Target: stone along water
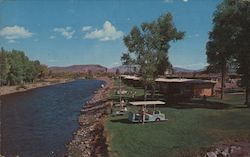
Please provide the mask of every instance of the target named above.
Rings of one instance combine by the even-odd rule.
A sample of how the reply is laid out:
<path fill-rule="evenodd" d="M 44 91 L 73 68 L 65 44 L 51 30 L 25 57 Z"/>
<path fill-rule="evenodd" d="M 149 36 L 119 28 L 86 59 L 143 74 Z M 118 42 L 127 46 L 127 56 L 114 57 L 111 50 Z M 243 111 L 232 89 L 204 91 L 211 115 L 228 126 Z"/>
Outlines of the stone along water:
<path fill-rule="evenodd" d="M 9 157 L 15 156 L 24 157 L 38 157 L 61 156 L 65 153 L 66 149 L 65 145 L 71 140 L 73 132 L 77 130 L 78 126 L 77 118 L 84 102 L 88 101 L 96 90 L 100 87 L 103 82 L 95 80 L 76 80 L 76 81 L 68 83 L 49 86 L 32 90 L 25 92 L 12 94 L 4 96 L 1 96 L 2 105 L 1 118 L 2 125 L 1 130 L 2 137 L 1 144 L 2 155 Z"/>

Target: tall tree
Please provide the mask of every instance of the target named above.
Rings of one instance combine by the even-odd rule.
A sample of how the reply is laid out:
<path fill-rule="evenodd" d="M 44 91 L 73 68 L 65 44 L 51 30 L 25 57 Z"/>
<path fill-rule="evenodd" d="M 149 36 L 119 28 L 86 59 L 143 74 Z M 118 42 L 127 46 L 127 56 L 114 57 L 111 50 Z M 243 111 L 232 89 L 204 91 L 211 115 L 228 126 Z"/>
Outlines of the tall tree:
<path fill-rule="evenodd" d="M 1 48 L 0 55 L 0 85 L 5 84 L 6 84 L 7 78 L 9 71 L 10 65 L 9 67 L 8 61 L 7 54 L 4 49 L 5 48 Z"/>
<path fill-rule="evenodd" d="M 232 43 L 232 39 L 234 32 L 234 28 L 232 28 L 230 24 L 231 20 L 233 11 L 230 7 L 230 5 L 226 3 L 221 3 L 217 8 L 217 9 L 214 14 L 213 23 L 214 24 L 213 29 L 209 34 L 209 40 L 207 44 L 207 48 L 206 52 L 207 56 L 207 62 L 209 63 L 208 70 L 211 72 L 220 72 L 221 74 L 221 99 L 223 99 L 224 93 L 224 87 L 225 77 L 228 70 L 228 65 L 233 62 L 232 61 L 233 47 Z"/>
<path fill-rule="evenodd" d="M 133 65 L 134 67 L 135 61 L 136 60 L 134 60 L 130 57 L 129 53 L 123 53 L 121 58 L 122 64 L 128 66 L 128 70 L 131 75 L 132 67 Z"/>
<path fill-rule="evenodd" d="M 37 76 L 41 79 L 42 78 L 45 78 L 49 76 L 49 70 L 47 65 L 42 64 L 40 70 L 41 70 L 39 75 Z"/>
<path fill-rule="evenodd" d="M 25 70 L 23 62 L 24 54 L 23 52 L 20 52 L 16 50 L 12 50 L 11 53 L 8 53 L 8 62 L 10 65 L 10 70 L 8 74 L 7 80 L 9 85 L 14 85 L 18 84 L 23 83 L 24 77 L 25 75 L 24 68 Z"/>
<path fill-rule="evenodd" d="M 250 104 L 248 99 L 249 95 L 250 81 L 250 44 L 249 46 L 250 40 L 250 0 L 224 0 L 218 7 L 214 15 L 214 26 L 213 30 L 210 34 L 210 40 L 207 45 L 207 52 L 208 62 L 211 65 L 215 65 L 215 63 L 219 63 L 225 67 L 226 63 L 229 61 L 237 62 L 236 63 L 238 67 L 237 72 L 242 75 L 242 85 L 245 85 L 246 93 L 245 104 Z"/>
<path fill-rule="evenodd" d="M 249 108 L 250 106 L 249 102 L 250 84 L 250 34 L 250 1 L 246 0 L 241 0 L 235 1 L 237 0 L 232 0 L 231 4 L 234 9 L 234 15 L 231 23 L 231 27 L 233 27 L 235 31 L 233 43 L 235 46 L 235 57 L 238 64 L 238 70 L 237 72 L 242 75 L 242 85 L 245 87 L 246 91 L 245 103 L 247 106 L 247 103 Z"/>
<path fill-rule="evenodd" d="M 128 53 L 123 54 L 121 59 L 124 60 L 124 63 L 129 60 L 134 60 L 135 64 L 139 65 L 139 73 L 141 77 L 142 81 L 144 85 L 144 95 L 145 93 L 144 99 L 148 98 L 146 95 L 148 85 L 151 86 L 153 90 L 155 87 L 155 79 L 159 74 L 163 74 L 167 67 L 171 67 L 168 58 L 168 51 L 170 47 L 169 42 L 172 41 L 176 41 L 182 39 L 184 36 L 184 32 L 177 31 L 177 30 L 173 23 L 173 18 L 170 13 L 166 13 L 158 18 L 158 19 L 152 22 L 148 23 L 143 23 L 140 28 L 134 26 L 131 30 L 130 34 L 124 37 L 124 43 L 128 49 Z"/>

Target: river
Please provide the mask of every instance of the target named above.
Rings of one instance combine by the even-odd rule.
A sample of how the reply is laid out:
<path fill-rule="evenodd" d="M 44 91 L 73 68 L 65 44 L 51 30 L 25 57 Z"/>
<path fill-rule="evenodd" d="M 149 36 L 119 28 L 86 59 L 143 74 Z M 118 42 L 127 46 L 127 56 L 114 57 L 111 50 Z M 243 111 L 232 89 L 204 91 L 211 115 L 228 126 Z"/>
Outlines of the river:
<path fill-rule="evenodd" d="M 2 137 L 1 142 L 1 147 L 2 155 L 9 157 L 16 157 L 17 155 L 20 157 L 47 157 L 62 156 L 66 151 L 65 145 L 70 142 L 73 132 L 77 130 L 78 126 L 77 118 L 78 118 L 80 110 L 85 102 L 89 100 L 95 91 L 98 90 L 103 82 L 96 80 L 77 80 L 72 82 L 44 87 L 31 90 L 25 92 L 17 93 L 1 96 L 2 105 L 1 118 L 2 125 L 1 130 Z"/>

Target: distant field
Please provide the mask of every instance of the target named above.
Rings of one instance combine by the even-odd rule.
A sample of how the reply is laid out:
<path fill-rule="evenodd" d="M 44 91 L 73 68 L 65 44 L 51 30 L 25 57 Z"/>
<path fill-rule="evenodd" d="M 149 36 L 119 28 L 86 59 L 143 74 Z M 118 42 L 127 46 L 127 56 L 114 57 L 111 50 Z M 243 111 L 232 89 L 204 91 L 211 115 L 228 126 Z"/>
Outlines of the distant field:
<path fill-rule="evenodd" d="M 106 128 L 108 132 L 111 144 L 111 155 L 122 157 L 150 157 L 154 156 L 161 157 L 171 157 L 191 155 L 200 150 L 222 141 L 239 139 L 240 140 L 249 138 L 250 128 L 249 121 L 250 123 L 250 109 L 243 106 L 244 95 L 240 94 L 225 94 L 225 100 L 222 101 L 217 98 L 210 98 L 205 102 L 201 100 L 197 99 L 187 103 L 171 104 L 171 106 L 166 106 L 159 108 L 166 115 L 169 120 L 165 122 L 141 124 L 132 124 L 127 121 L 127 115 L 116 117 L 109 117 L 106 123 Z M 130 105 L 129 110 L 135 110 L 135 108 Z"/>

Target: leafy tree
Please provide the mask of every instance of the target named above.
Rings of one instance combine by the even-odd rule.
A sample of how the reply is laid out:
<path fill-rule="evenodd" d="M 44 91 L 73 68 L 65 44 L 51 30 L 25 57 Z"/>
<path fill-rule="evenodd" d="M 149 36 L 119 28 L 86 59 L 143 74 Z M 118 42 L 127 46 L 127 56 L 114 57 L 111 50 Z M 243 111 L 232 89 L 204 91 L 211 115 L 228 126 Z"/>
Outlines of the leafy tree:
<path fill-rule="evenodd" d="M 250 29 L 250 1 L 246 0 L 224 0 L 218 7 L 214 15 L 214 26 L 213 30 L 210 34 L 210 40 L 207 45 L 207 52 L 208 62 L 211 66 L 215 66 L 217 64 L 221 66 L 221 71 L 225 71 L 227 63 L 236 63 L 237 67 L 237 72 L 242 75 L 242 83 L 246 89 L 246 98 L 245 103 L 248 104 L 248 100 L 250 84 L 250 68 L 249 70 L 250 64 L 250 33 L 249 35 Z"/>
<path fill-rule="evenodd" d="M 38 78 L 42 79 L 41 78 L 48 74 L 48 70 L 47 66 L 43 65 L 41 65 L 39 61 L 32 61 L 27 57 L 23 51 L 14 50 L 10 51 L 7 51 L 2 48 L 1 47 L 0 56 L 0 69 L 1 67 L 0 74 L 0 80 L 1 84 L 6 84 L 11 85 L 22 84 L 28 82 L 33 82 Z"/>
<path fill-rule="evenodd" d="M 121 59 L 125 65 L 131 61 L 139 66 L 139 74 L 141 78 L 144 85 L 144 92 L 145 96 L 144 99 L 146 99 L 147 86 L 151 86 L 154 94 L 155 81 L 154 81 L 157 76 L 165 72 L 166 68 L 171 67 L 171 65 L 168 59 L 168 51 L 170 47 L 169 42 L 179 40 L 184 37 L 184 32 L 177 31 L 177 30 L 173 23 L 173 19 L 171 13 L 166 13 L 158 18 L 158 19 L 152 22 L 148 23 L 143 23 L 140 28 L 134 26 L 131 31 L 128 35 L 124 37 L 124 43 L 128 49 L 128 53 L 124 53 Z"/>
<path fill-rule="evenodd" d="M 28 82 L 34 82 L 36 78 L 37 80 L 38 76 L 40 79 L 42 68 L 39 61 L 35 60 L 37 61 L 29 61 L 25 62 L 25 81 Z"/>
<path fill-rule="evenodd" d="M 7 78 L 9 71 L 10 65 L 9 67 L 8 61 L 7 54 L 3 48 L 1 48 L 0 55 L 0 84 L 3 85 L 1 84 L 6 84 Z"/>
<path fill-rule="evenodd" d="M 121 59 L 123 65 L 127 65 L 129 69 L 128 68 L 129 72 L 130 74 L 131 72 L 132 65 L 136 64 L 135 63 L 135 60 L 131 58 L 129 53 L 123 53 Z"/>
<path fill-rule="evenodd" d="M 209 63 L 208 70 L 211 72 L 220 72 L 221 74 L 221 99 L 223 99 L 224 93 L 224 88 L 225 76 L 228 70 L 228 66 L 232 63 L 232 48 L 231 39 L 234 32 L 234 30 L 230 25 L 230 14 L 232 14 L 232 11 L 227 4 L 222 3 L 217 7 L 217 11 L 214 13 L 213 24 L 214 24 L 213 29 L 209 34 L 209 40 L 207 44 L 207 52 L 206 50 L 207 58 L 207 62 Z M 227 9 L 228 10 L 224 11 L 223 11 L 226 7 Z"/>
<path fill-rule="evenodd" d="M 10 65 L 10 70 L 8 74 L 7 81 L 9 85 L 14 85 L 23 83 L 24 75 L 24 66 L 22 60 L 24 58 L 24 54 L 23 52 L 19 52 L 15 50 L 12 50 L 11 53 L 8 53 L 8 62 Z"/>
<path fill-rule="evenodd" d="M 50 72 L 47 65 L 42 64 L 41 66 L 40 64 L 40 71 L 41 69 L 39 76 L 38 76 L 41 80 L 41 78 L 45 78 L 49 76 L 50 74 Z"/>
<path fill-rule="evenodd" d="M 234 10 L 233 18 L 231 22 L 231 27 L 233 27 L 235 31 L 233 38 L 232 44 L 235 46 L 235 53 L 234 55 L 238 64 L 238 70 L 237 72 L 242 75 L 242 84 L 245 88 L 246 90 L 245 105 L 246 103 L 250 107 L 249 101 L 250 75 L 250 33 L 249 35 L 250 29 L 250 1 L 244 0 L 240 0 L 236 1 L 236 0 L 229 1 L 229 2 Z"/>

